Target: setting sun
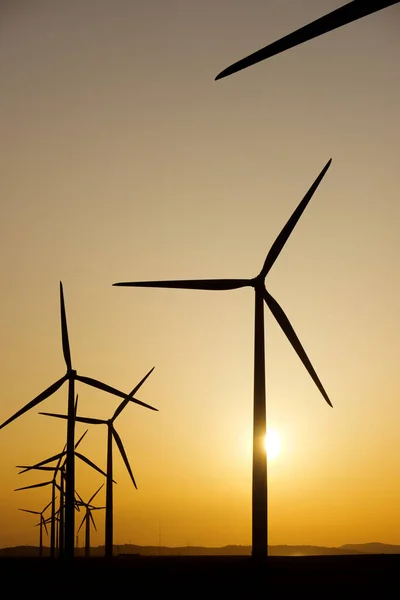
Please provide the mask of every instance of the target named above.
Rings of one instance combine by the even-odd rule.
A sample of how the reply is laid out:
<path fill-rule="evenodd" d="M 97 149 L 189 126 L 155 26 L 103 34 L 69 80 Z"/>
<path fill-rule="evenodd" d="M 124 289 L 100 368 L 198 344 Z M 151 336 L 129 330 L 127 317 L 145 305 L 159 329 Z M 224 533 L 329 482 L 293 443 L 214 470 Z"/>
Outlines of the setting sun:
<path fill-rule="evenodd" d="M 265 442 L 265 448 L 267 452 L 267 457 L 269 460 L 273 460 L 280 454 L 281 450 L 281 439 L 279 434 L 274 428 L 269 428 L 266 435 Z"/>

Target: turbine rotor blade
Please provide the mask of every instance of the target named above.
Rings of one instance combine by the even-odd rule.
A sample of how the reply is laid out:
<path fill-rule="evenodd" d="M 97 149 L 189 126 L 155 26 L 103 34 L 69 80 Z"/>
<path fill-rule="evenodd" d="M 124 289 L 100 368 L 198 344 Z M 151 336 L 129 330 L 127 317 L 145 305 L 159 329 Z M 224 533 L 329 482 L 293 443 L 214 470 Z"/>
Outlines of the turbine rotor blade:
<path fill-rule="evenodd" d="M 93 517 L 91 511 L 91 509 L 89 509 L 89 514 L 88 512 L 91 521 L 92 521 L 93 526 L 96 531 L 97 531 L 97 528 Z"/>
<path fill-rule="evenodd" d="M 130 400 L 150 375 L 154 369 L 156 367 L 153 367 L 132 390 L 129 395 L 117 408 L 112 418 L 111 417 L 111 422 L 113 422 L 122 411 L 129 402 Z"/>
<path fill-rule="evenodd" d="M 326 392 L 313 367 L 292 326 L 283 310 L 275 299 L 264 288 L 263 292 L 265 301 L 289 341 L 313 380 L 319 390 L 326 401 L 331 407 L 333 406 Z"/>
<path fill-rule="evenodd" d="M 213 279 L 211 280 L 187 280 L 165 281 L 130 282 L 116 283 L 112 286 L 138 287 L 148 287 L 163 288 L 182 289 L 205 290 L 214 290 L 219 291 L 237 289 L 251 285 L 251 281 L 247 279 Z"/>
<path fill-rule="evenodd" d="M 30 470 L 42 467 L 42 466 L 59 459 L 60 458 L 66 454 L 65 450 L 64 452 L 55 455 L 36 464 L 29 467 L 25 467 L 24 466 L 25 470 Z M 20 468 L 22 467 L 17 467 Z"/>
<path fill-rule="evenodd" d="M 48 531 L 46 521 L 41 514 L 41 518 L 42 524 L 43 524 L 47 535 L 48 535 Z"/>
<path fill-rule="evenodd" d="M 52 481 L 47 481 L 49 482 L 38 483 L 40 484 L 35 484 L 28 486 L 23 487 L 15 489 L 14 491 L 19 491 L 23 490 L 36 488 L 41 487 L 52 484 Z M 39 512 L 38 514 L 40 514 Z"/>
<path fill-rule="evenodd" d="M 68 334 L 67 325 L 65 306 L 63 290 L 62 282 L 60 282 L 60 294 L 61 316 L 62 343 L 64 357 L 68 371 L 72 371 L 72 366 Z"/>
<path fill-rule="evenodd" d="M 396 3 L 400 0 L 369 0 L 369 2 L 363 2 L 358 0 L 354 0 L 295 31 L 274 42 L 229 66 L 216 76 L 215 80 L 218 80 L 255 64 L 312 39 L 387 7 Z"/>
<path fill-rule="evenodd" d="M 127 456 L 120 437 L 114 428 L 112 428 L 112 434 L 119 449 L 120 453 L 122 457 L 129 474 L 136 489 L 137 489 L 137 487 Z"/>
<path fill-rule="evenodd" d="M 83 518 L 79 527 L 77 531 L 78 534 L 83 525 L 87 517 L 87 513 L 86 513 Z"/>
<path fill-rule="evenodd" d="M 76 449 L 79 445 L 88 432 L 88 430 L 86 430 L 78 440 L 75 445 L 74 448 Z M 77 419 L 77 417 L 75 417 L 75 422 Z"/>
<path fill-rule="evenodd" d="M 108 393 L 124 398 L 124 399 L 128 397 L 130 401 L 140 405 L 154 411 L 159 411 L 155 408 L 134 398 L 130 398 L 127 394 L 99 381 L 92 378 L 76 375 L 76 380 L 80 381 L 85 384 L 90 385 Z"/>
<path fill-rule="evenodd" d="M 18 411 L 11 417 L 4 422 L 4 423 L 0 425 L 0 429 L 1 429 L 14 420 L 26 412 L 31 409 L 57 391 L 61 386 L 68 378 L 67 374 L 60 379 L 54 383 L 45 390 L 34 399 Z"/>
<path fill-rule="evenodd" d="M 104 484 L 102 484 L 92 496 L 89 500 L 88 503 L 89 505 L 91 502 L 99 492 L 104 486 Z"/>
<path fill-rule="evenodd" d="M 261 278 L 265 278 L 276 260 L 304 211 L 328 169 L 333 159 L 330 159 L 320 173 L 287 222 L 272 245 L 268 253 L 262 269 L 260 273 Z"/>
<path fill-rule="evenodd" d="M 91 461 L 88 458 L 77 452 L 75 452 L 75 455 L 78 457 L 84 462 L 103 475 L 103 476 L 107 477 L 107 474 Z"/>
<path fill-rule="evenodd" d="M 38 511 L 34 511 L 32 510 L 19 508 L 18 510 L 29 513 L 36 514 L 40 515 L 40 512 Z"/>
<path fill-rule="evenodd" d="M 107 424 L 108 421 L 94 418 L 84 417 L 76 417 L 75 421 L 90 424 Z M 54 413 L 42 412 L 39 413 L 39 414 L 52 417 L 59 418 L 66 420 L 68 419 L 68 416 Z M 76 448 L 78 444 L 82 441 L 83 437 L 87 434 L 87 430 L 81 437 L 76 444 L 75 447 Z"/>

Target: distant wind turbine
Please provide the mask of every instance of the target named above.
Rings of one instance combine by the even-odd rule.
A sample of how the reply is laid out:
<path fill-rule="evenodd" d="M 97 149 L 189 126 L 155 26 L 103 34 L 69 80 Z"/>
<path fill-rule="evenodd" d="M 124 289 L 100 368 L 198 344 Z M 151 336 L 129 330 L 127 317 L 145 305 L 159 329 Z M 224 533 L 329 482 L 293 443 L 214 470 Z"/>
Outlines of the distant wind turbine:
<path fill-rule="evenodd" d="M 97 380 L 87 377 L 78 375 L 72 366 L 64 299 L 62 283 L 60 281 L 61 326 L 63 353 L 67 369 L 66 374 L 50 386 L 33 400 L 0 425 L 0 429 L 8 424 L 53 394 L 67 381 L 69 382 L 68 397 L 67 446 L 65 508 L 65 558 L 74 558 L 75 529 L 74 514 L 75 474 L 74 462 L 75 458 L 74 446 L 75 416 L 74 398 L 75 394 L 75 380 L 86 384 L 119 397 L 127 398 L 127 394 Z M 156 409 L 130 396 L 130 401 L 152 410 Z"/>
<path fill-rule="evenodd" d="M 112 284 L 118 286 L 174 288 L 198 290 L 231 290 L 246 287 L 254 287 L 255 295 L 254 387 L 253 444 L 253 477 L 252 500 L 252 553 L 254 557 L 266 557 L 268 553 L 267 513 L 267 458 L 264 445 L 266 433 L 265 353 L 264 342 L 264 302 L 266 303 L 326 401 L 332 407 L 330 400 L 288 319 L 282 308 L 266 289 L 264 280 L 275 262 L 294 228 L 329 167 L 332 161 L 329 160 L 284 227 L 274 242 L 258 275 L 251 279 L 223 279 L 201 280 L 127 282 Z"/>
<path fill-rule="evenodd" d="M 215 80 L 221 79 L 253 65 L 305 42 L 352 22 L 362 18 L 399 2 L 400 0 L 354 0 L 299 29 L 274 42 L 229 66 L 216 76 Z"/>
<path fill-rule="evenodd" d="M 49 502 L 42 511 L 36 511 L 25 509 L 18 509 L 24 512 L 26 512 L 37 515 L 40 515 L 39 530 L 39 557 L 43 557 L 43 527 L 45 528 L 46 532 L 47 533 L 48 533 L 46 523 L 46 521 L 43 516 L 48 507 L 50 506 L 51 502 Z"/>
<path fill-rule="evenodd" d="M 55 517 L 56 513 L 55 500 L 56 489 L 58 489 L 60 494 L 59 518 L 60 528 L 60 554 L 62 554 L 64 549 L 64 511 L 65 499 L 64 484 L 66 476 L 66 460 L 67 453 L 64 446 L 64 451 L 39 462 L 31 466 L 19 465 L 16 467 L 24 470 L 19 472 L 19 475 L 31 470 L 50 471 L 54 472 L 51 480 L 19 488 L 13 491 L 18 491 L 52 485 L 52 513 L 50 521 L 51 523 L 51 531 L 50 554 L 53 559 L 55 555 Z M 75 454 L 80 460 L 104 476 L 106 476 L 105 472 L 85 456 L 78 452 L 76 450 L 87 432 L 87 429 L 75 444 Z M 55 466 L 47 466 L 54 461 L 58 461 Z M 55 481 L 60 473 L 60 482 Z"/>
<path fill-rule="evenodd" d="M 84 423 L 97 425 L 104 424 L 108 426 L 107 447 L 106 504 L 105 546 L 105 555 L 108 559 L 113 553 L 113 438 L 117 446 L 133 483 L 137 490 L 137 487 L 122 441 L 114 426 L 114 422 L 118 416 L 127 405 L 129 400 L 144 383 L 154 369 L 154 366 L 143 378 L 131 392 L 129 396 L 118 406 L 112 417 L 108 420 L 86 417 L 82 417 L 76 416 L 76 421 Z M 64 419 L 68 419 L 67 415 L 56 414 L 43 412 L 39 414 Z"/>
<path fill-rule="evenodd" d="M 80 505 L 85 506 L 86 511 L 81 523 L 77 531 L 78 534 L 83 525 L 85 522 L 85 557 L 90 557 L 90 522 L 92 522 L 94 528 L 97 532 L 97 530 L 93 516 L 91 511 L 98 510 L 102 510 L 107 507 L 96 507 L 91 504 L 95 497 L 105 484 L 102 484 L 94 494 L 90 498 L 87 503 L 84 502 L 79 494 L 77 493 L 79 500 Z"/>

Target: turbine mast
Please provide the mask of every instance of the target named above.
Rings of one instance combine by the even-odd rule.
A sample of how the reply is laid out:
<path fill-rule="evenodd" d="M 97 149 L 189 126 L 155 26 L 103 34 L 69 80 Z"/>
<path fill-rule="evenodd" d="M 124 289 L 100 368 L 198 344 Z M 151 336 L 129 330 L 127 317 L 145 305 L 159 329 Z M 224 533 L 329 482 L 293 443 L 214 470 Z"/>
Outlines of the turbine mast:
<path fill-rule="evenodd" d="M 267 457 L 265 447 L 266 425 L 266 393 L 264 327 L 264 305 L 262 288 L 263 284 L 255 283 L 255 324 L 254 347 L 254 403 L 253 426 L 253 454 L 252 509 L 252 557 L 257 558 L 265 558 L 268 554 L 268 542 L 267 517 L 268 513 L 267 498 Z"/>

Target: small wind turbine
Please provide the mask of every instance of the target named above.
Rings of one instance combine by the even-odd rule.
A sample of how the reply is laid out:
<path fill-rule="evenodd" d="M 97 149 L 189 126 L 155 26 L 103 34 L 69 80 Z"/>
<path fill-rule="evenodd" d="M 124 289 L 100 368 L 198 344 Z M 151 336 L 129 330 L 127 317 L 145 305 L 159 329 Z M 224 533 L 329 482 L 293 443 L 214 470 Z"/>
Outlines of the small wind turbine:
<path fill-rule="evenodd" d="M 252 554 L 256 557 L 263 557 L 268 555 L 267 513 L 267 458 L 264 445 L 266 432 L 265 350 L 264 345 L 264 302 L 265 302 L 285 334 L 326 401 L 331 406 L 331 402 L 286 315 L 276 300 L 270 295 L 265 286 L 265 279 L 276 260 L 331 163 L 330 159 L 296 209 L 274 242 L 258 275 L 251 279 L 224 279 L 202 280 L 127 282 L 113 284 L 119 286 L 173 288 L 197 290 L 231 290 L 246 287 L 254 288 L 255 296 L 254 388 L 253 443 L 253 478 L 252 501 Z"/>
<path fill-rule="evenodd" d="M 106 506 L 105 546 L 105 555 L 107 558 L 112 557 L 113 551 L 113 438 L 116 443 L 129 474 L 136 489 L 137 487 L 127 456 L 120 437 L 114 427 L 114 422 L 119 415 L 128 403 L 131 395 L 135 394 L 154 369 L 154 366 L 144 377 L 125 400 L 118 406 L 112 417 L 108 420 L 76 416 L 76 421 L 88 424 L 98 425 L 103 424 L 107 425 L 108 429 L 107 444 Z M 43 412 L 42 415 L 50 416 L 58 418 L 67 419 L 67 415 L 63 415 Z"/>
<path fill-rule="evenodd" d="M 399 2 L 400 0 L 354 0 L 299 29 L 274 42 L 229 66 L 216 76 L 215 80 L 219 80 L 298 45 L 352 22 L 362 18 Z"/>
<path fill-rule="evenodd" d="M 19 510 L 37 515 L 40 515 L 39 530 L 39 557 L 43 557 L 43 527 L 45 528 L 46 532 L 47 533 L 48 533 L 47 528 L 46 521 L 43 516 L 48 507 L 50 506 L 51 502 L 49 502 L 42 511 L 36 511 L 25 509 L 19 509 Z"/>
<path fill-rule="evenodd" d="M 86 508 L 86 511 L 81 523 L 77 531 L 78 534 L 83 525 L 85 522 L 85 557 L 90 557 L 90 521 L 97 532 L 96 525 L 92 513 L 93 510 L 102 510 L 107 507 L 96 507 L 91 504 L 95 497 L 105 484 L 102 484 L 94 494 L 90 498 L 87 503 L 84 502 L 79 494 L 77 493 L 79 500 L 80 505 Z"/>
<path fill-rule="evenodd" d="M 65 558 L 74 558 L 75 527 L 74 520 L 75 470 L 74 466 L 75 456 L 74 448 L 75 414 L 74 400 L 75 394 L 75 380 L 120 397 L 127 398 L 127 394 L 116 389 L 95 379 L 78 375 L 72 366 L 64 299 L 62 283 L 60 281 L 61 326 L 63 353 L 67 369 L 66 374 L 58 380 L 0 425 L 0 429 L 34 407 L 57 391 L 67 380 L 69 384 L 68 393 L 68 403 L 66 477 L 65 508 Z M 158 410 L 130 396 L 128 400 L 152 410 Z"/>

